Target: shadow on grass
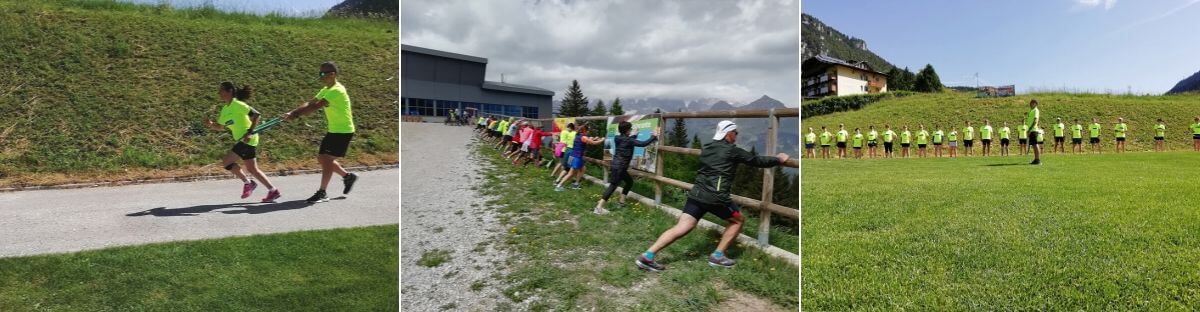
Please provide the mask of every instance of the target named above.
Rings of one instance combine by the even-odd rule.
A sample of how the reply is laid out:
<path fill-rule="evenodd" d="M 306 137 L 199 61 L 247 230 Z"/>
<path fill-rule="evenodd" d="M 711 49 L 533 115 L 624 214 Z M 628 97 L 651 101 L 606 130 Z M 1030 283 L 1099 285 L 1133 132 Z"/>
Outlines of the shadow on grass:
<path fill-rule="evenodd" d="M 170 217 L 179 216 L 193 216 L 218 210 L 232 208 L 242 208 L 241 210 L 221 211 L 221 213 L 228 214 L 259 214 L 287 210 L 293 210 L 306 208 L 316 204 L 302 200 L 295 200 L 293 201 L 261 204 L 255 203 L 231 203 L 223 204 L 201 205 L 179 208 L 170 208 L 160 207 L 132 213 L 125 215 L 130 217 L 147 216 Z M 345 195 L 340 197 L 330 198 L 330 200 L 345 200 Z"/>
<path fill-rule="evenodd" d="M 993 167 L 1006 166 L 1014 166 L 1029 165 L 1029 163 L 1019 162 L 1021 163 L 1007 163 L 987 164 L 982 166 L 985 166 Z"/>

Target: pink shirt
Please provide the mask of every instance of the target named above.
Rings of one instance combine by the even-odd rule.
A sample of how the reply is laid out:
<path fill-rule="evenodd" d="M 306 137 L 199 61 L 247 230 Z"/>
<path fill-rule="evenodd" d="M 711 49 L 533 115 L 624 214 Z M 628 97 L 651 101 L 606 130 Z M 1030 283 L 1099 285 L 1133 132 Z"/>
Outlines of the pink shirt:
<path fill-rule="evenodd" d="M 525 129 L 521 130 L 520 135 L 520 142 L 524 143 L 525 142 L 529 142 L 530 138 L 531 138 L 534 131 L 533 131 L 532 127 L 526 127 Z"/>

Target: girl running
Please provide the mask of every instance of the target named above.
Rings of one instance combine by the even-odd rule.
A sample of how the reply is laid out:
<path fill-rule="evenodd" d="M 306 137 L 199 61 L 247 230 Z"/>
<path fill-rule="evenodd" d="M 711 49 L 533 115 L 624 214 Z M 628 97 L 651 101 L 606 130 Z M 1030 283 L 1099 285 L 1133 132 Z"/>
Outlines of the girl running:
<path fill-rule="evenodd" d="M 217 131 L 223 131 L 222 127 L 228 128 L 236 142 L 228 153 L 221 159 L 223 167 L 244 182 L 241 198 L 245 199 L 250 196 L 257 187 L 257 183 L 253 180 L 249 180 L 236 161 L 240 158 L 248 171 L 268 188 L 268 193 L 261 202 L 273 202 L 281 196 L 279 192 L 257 166 L 256 159 L 256 148 L 259 143 L 259 136 L 249 131 L 259 124 L 261 114 L 243 101 L 249 100 L 253 89 L 247 85 L 237 89 L 232 82 L 224 82 L 220 84 L 218 93 L 220 101 L 228 103 L 221 110 L 217 123 L 210 119 L 205 121 L 208 127 Z"/>

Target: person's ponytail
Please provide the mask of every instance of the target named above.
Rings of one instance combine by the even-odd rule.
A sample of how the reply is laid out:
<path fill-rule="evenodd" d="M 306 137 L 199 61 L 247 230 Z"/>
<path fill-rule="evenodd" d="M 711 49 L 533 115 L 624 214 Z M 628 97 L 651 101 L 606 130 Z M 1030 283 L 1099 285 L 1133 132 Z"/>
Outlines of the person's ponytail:
<path fill-rule="evenodd" d="M 235 96 L 238 100 L 245 101 L 251 97 L 253 93 L 253 89 L 250 85 L 244 84 L 241 88 L 236 91 Z"/>

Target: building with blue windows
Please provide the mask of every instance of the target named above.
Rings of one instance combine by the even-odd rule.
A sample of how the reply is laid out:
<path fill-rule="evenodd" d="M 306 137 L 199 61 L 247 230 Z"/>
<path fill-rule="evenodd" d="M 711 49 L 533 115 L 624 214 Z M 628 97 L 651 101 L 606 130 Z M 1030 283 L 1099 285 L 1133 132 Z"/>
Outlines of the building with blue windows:
<path fill-rule="evenodd" d="M 401 113 L 410 116 L 414 115 L 421 116 L 427 121 L 443 121 L 452 109 L 477 109 L 480 114 L 498 114 L 531 118 L 550 118 L 552 114 L 552 103 L 553 91 L 535 87 L 484 80 L 488 60 L 484 58 L 435 50 L 401 44 Z"/>

